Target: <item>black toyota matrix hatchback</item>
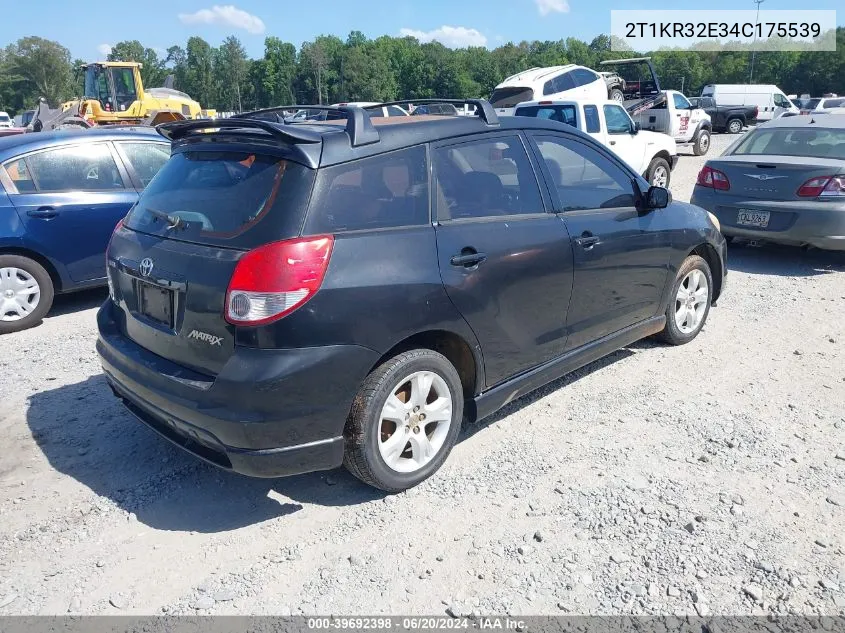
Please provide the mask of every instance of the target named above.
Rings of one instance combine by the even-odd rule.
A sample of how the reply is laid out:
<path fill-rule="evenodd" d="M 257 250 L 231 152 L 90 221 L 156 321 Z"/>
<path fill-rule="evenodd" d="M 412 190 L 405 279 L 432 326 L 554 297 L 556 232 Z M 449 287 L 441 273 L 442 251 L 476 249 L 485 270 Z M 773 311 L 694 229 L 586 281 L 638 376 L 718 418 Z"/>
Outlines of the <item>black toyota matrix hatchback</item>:
<path fill-rule="evenodd" d="M 107 256 L 110 296 L 99 312 L 98 352 L 112 390 L 139 419 L 179 446 L 220 467 L 253 476 L 270 477 L 345 466 L 361 480 L 390 492 L 406 489 L 429 477 L 446 459 L 465 420 L 481 419 L 518 397 L 638 339 L 659 333 L 669 344 L 687 343 L 699 333 L 726 280 L 725 242 L 707 211 L 674 201 L 666 190 L 652 187 L 611 152 L 571 126 L 523 116 L 498 119 L 487 101 L 473 101 L 478 116 L 371 119 L 361 108 L 337 107 L 335 121 L 285 125 L 280 107 L 219 121 L 181 121 L 158 128 L 172 143 L 172 156 L 113 234 Z"/>

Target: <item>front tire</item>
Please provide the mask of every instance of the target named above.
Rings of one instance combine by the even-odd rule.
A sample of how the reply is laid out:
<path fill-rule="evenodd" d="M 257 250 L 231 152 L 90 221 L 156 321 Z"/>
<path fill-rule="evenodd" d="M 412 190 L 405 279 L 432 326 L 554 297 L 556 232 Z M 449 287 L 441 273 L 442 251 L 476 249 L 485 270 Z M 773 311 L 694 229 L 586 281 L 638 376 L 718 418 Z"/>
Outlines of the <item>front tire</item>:
<path fill-rule="evenodd" d="M 0 335 L 25 330 L 37 325 L 49 311 L 54 297 L 53 283 L 48 273 L 41 264 L 29 258 L 16 255 L 0 255 Z"/>
<path fill-rule="evenodd" d="M 710 132 L 706 129 L 701 129 L 696 136 L 693 147 L 693 151 L 696 156 L 701 156 L 706 154 L 709 149 L 710 143 Z"/>
<path fill-rule="evenodd" d="M 739 119 L 735 118 L 729 120 L 726 125 L 727 131 L 731 134 L 738 134 L 742 132 L 743 126 L 743 122 Z"/>
<path fill-rule="evenodd" d="M 669 188 L 670 176 L 671 171 L 668 161 L 660 157 L 655 157 L 650 163 L 647 171 L 646 178 L 650 185 L 666 188 Z"/>
<path fill-rule="evenodd" d="M 399 354 L 373 370 L 363 383 L 355 399 L 346 424 L 344 466 L 356 477 L 367 484 L 388 492 L 399 492 L 417 485 L 433 474 L 443 463 L 457 440 L 463 416 L 463 390 L 459 375 L 453 365 L 442 354 L 426 349 L 418 349 Z"/>
<path fill-rule="evenodd" d="M 610 90 L 609 99 L 615 101 L 619 103 L 624 103 L 624 94 L 622 90 L 618 88 L 614 88 Z"/>
<path fill-rule="evenodd" d="M 712 301 L 713 287 L 712 273 L 706 260 L 696 255 L 690 255 L 685 259 L 678 272 L 670 294 L 665 314 L 667 323 L 659 336 L 666 342 L 673 345 L 680 345 L 690 342 L 699 334 L 707 319 Z"/>

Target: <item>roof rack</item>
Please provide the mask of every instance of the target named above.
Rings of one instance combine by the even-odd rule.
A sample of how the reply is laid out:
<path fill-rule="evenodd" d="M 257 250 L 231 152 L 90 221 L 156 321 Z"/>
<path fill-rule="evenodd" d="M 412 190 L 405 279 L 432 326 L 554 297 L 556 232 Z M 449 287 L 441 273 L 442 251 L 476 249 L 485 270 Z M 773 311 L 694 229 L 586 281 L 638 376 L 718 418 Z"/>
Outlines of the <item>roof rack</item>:
<path fill-rule="evenodd" d="M 495 126 L 499 125 L 499 119 L 492 105 L 485 99 L 460 99 L 437 98 L 433 99 L 411 99 L 392 101 L 381 103 L 377 106 L 404 105 L 412 104 L 418 105 L 442 103 L 468 105 L 472 105 L 476 107 L 477 116 L 483 120 L 489 126 Z"/>
<path fill-rule="evenodd" d="M 320 134 L 309 130 L 299 129 L 292 126 L 286 126 L 264 120 L 240 119 L 229 118 L 214 120 L 207 119 L 201 120 L 187 120 L 164 123 L 156 126 L 156 131 L 169 140 L 175 141 L 183 138 L 194 131 L 206 129 L 237 129 L 252 128 L 262 130 L 277 138 L 286 142 L 309 143 L 319 143 L 323 140 Z"/>
<path fill-rule="evenodd" d="M 379 134 L 362 108 L 354 106 L 308 105 L 279 105 L 271 108 L 267 108 L 239 114 L 229 118 L 228 120 L 270 121 L 283 126 L 285 130 L 296 130 L 295 126 L 285 124 L 283 112 L 293 110 L 314 110 L 338 112 L 346 115 L 346 129 L 353 147 L 371 144 L 379 141 Z M 291 131 L 286 133 L 293 135 L 301 131 L 297 130 L 296 132 Z"/>

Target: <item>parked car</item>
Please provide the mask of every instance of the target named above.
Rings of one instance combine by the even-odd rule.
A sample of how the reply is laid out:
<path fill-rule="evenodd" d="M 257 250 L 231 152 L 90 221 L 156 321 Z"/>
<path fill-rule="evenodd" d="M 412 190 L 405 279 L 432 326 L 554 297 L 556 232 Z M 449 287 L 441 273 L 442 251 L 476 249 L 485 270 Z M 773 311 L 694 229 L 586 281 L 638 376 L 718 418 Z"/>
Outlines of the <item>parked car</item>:
<path fill-rule="evenodd" d="M 176 122 L 159 128 L 173 143 L 173 155 L 112 237 L 107 256 L 112 293 L 98 313 L 98 351 L 109 385 L 135 415 L 177 445 L 218 466 L 252 476 L 270 477 L 345 466 L 359 479 L 389 492 L 419 484 L 439 468 L 457 439 L 463 419 L 481 419 L 524 394 L 637 339 L 658 333 L 671 344 L 687 343 L 699 333 L 724 285 L 726 242 L 705 210 L 672 200 L 667 189 L 652 187 L 605 147 L 571 126 L 541 118 L 497 117 L 489 102 L 475 101 L 479 117 L 413 117 L 391 124 L 352 109 L 343 124 L 280 124 L 247 114 L 200 129 L 197 122 Z"/>
<path fill-rule="evenodd" d="M 758 120 L 762 122 L 777 118 L 784 112 L 798 112 L 798 109 L 776 85 L 751 85 L 739 84 L 735 85 L 721 84 L 711 84 L 703 87 L 701 96 L 714 98 L 717 102 L 748 106 L 758 106 Z"/>
<path fill-rule="evenodd" d="M 436 115 L 457 116 L 459 113 L 455 105 L 448 103 L 433 103 L 431 104 L 423 104 L 416 106 L 411 114 L 415 116 L 430 115 Z"/>
<path fill-rule="evenodd" d="M 758 127 L 728 148 L 720 158 L 709 160 L 699 174 L 692 198 L 694 204 L 709 210 L 718 217 L 723 233 L 729 238 L 740 237 L 758 240 L 835 250 L 845 250 L 845 127 L 845 117 L 830 115 L 820 117 L 814 114 L 783 117 Z"/>
<path fill-rule="evenodd" d="M 652 185 L 668 188 L 671 172 L 677 163 L 678 158 L 674 139 L 665 134 L 640 130 L 619 102 L 614 100 L 591 103 L 584 101 L 543 101 L 520 104 L 515 109 L 515 116 L 527 116 L 553 120 L 568 124 L 586 133 L 612 151 Z"/>
<path fill-rule="evenodd" d="M 591 69 L 571 64 L 561 66 L 534 68 L 510 76 L 496 86 L 489 100 L 499 115 L 512 115 L 515 107 L 518 103 L 542 99 L 559 100 L 586 99 L 595 101 L 608 99 L 608 88 L 603 77 Z"/>
<path fill-rule="evenodd" d="M 409 112 L 396 105 L 390 105 L 384 106 L 377 102 L 346 102 L 335 104 L 337 106 L 356 106 L 364 109 L 372 116 L 379 117 L 409 116 Z"/>
<path fill-rule="evenodd" d="M 7 113 L 3 111 L 0 111 L 0 128 L 9 128 L 14 127 L 13 121 Z"/>
<path fill-rule="evenodd" d="M 755 125 L 757 121 L 758 109 L 757 105 L 747 106 L 720 105 L 711 97 L 694 97 L 689 100 L 693 108 L 702 108 L 710 117 L 712 128 L 715 131 L 737 134 L 741 133 L 746 126 Z"/>
<path fill-rule="evenodd" d="M 837 97 L 835 98 L 817 98 L 811 99 L 801 108 L 800 113 L 805 114 L 822 111 L 845 106 L 845 97 Z"/>
<path fill-rule="evenodd" d="M 106 284 L 105 251 L 114 226 L 137 200 L 139 193 L 169 157 L 169 143 L 152 130 L 105 130 L 26 134 L 0 139 L 0 335 L 35 326 L 49 311 L 54 295 Z"/>

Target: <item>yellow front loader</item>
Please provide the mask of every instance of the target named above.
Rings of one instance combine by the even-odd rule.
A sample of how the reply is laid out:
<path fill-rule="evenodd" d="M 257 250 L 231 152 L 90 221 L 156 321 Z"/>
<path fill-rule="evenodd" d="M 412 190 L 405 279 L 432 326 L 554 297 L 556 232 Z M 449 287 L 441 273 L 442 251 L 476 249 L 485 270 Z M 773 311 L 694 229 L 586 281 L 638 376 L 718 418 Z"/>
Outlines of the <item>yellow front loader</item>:
<path fill-rule="evenodd" d="M 97 62 L 80 67 L 84 72 L 84 89 L 82 97 L 62 104 L 58 109 L 51 109 L 42 99 L 28 128 L 33 131 L 119 125 L 155 125 L 165 122 L 188 119 L 215 118 L 217 111 L 204 109 L 186 94 L 170 87 L 144 89 L 140 71 L 142 64 L 135 62 Z"/>

